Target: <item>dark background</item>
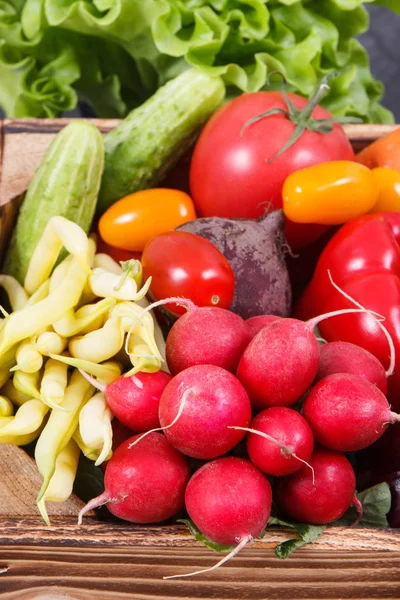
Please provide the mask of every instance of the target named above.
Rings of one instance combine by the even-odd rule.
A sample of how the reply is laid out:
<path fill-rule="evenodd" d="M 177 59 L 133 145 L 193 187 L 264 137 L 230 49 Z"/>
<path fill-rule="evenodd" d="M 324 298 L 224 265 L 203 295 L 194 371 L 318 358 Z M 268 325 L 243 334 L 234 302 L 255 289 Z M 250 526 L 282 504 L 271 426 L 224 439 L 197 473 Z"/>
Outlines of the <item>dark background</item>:
<path fill-rule="evenodd" d="M 384 82 L 386 89 L 383 104 L 392 111 L 395 115 L 397 122 L 400 122 L 400 16 L 396 16 L 390 11 L 384 8 L 369 6 L 370 18 L 370 28 L 367 33 L 360 37 L 360 40 L 368 50 L 371 62 L 371 69 L 375 77 Z"/>
<path fill-rule="evenodd" d="M 400 16 L 396 16 L 390 11 L 386 9 L 369 5 L 368 9 L 370 13 L 370 30 L 359 38 L 368 50 L 371 62 L 371 68 L 374 76 L 385 84 L 386 90 L 383 104 L 395 114 L 396 120 L 400 124 Z M 0 117 L 3 116 L 0 109 Z"/>

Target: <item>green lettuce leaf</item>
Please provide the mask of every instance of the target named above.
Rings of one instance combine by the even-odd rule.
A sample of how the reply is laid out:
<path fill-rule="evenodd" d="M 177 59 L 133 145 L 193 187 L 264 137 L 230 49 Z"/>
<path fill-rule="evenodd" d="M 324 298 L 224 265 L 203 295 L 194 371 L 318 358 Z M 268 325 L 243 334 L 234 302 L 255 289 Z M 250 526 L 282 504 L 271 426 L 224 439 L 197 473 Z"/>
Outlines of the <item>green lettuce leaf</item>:
<path fill-rule="evenodd" d="M 338 70 L 340 74 L 324 102 L 325 107 L 336 115 L 353 115 L 367 122 L 394 122 L 391 113 L 380 106 L 384 87 L 371 75 L 367 53 L 355 38 L 368 28 L 368 15 L 364 5 L 372 0 L 234 0 L 0 0 L 0 101 L 8 115 L 53 116 L 75 105 L 80 97 L 90 104 L 100 117 L 123 116 L 146 99 L 161 85 L 193 65 L 224 79 L 230 96 L 262 89 L 275 89 L 279 84 L 277 77 L 271 86 L 266 85 L 270 72 L 279 71 L 288 79 L 289 89 L 307 97 L 314 91 L 316 83 L 327 73 Z M 380 4 L 400 13 L 400 0 L 379 0 Z"/>

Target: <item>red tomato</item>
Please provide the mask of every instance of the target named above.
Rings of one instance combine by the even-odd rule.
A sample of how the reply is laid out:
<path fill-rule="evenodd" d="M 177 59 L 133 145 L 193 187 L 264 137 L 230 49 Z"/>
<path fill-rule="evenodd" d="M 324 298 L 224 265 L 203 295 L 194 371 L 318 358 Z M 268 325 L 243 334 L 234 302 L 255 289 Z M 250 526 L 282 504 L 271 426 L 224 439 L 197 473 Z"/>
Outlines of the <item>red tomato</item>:
<path fill-rule="evenodd" d="M 282 187 L 287 176 L 294 171 L 320 163 L 335 160 L 354 160 L 354 153 L 341 125 L 335 124 L 331 132 L 327 134 L 305 130 L 297 141 L 278 157 L 274 158 L 291 137 L 296 126 L 287 116 L 281 113 L 266 117 L 242 129 L 249 120 L 267 111 L 277 108 L 287 110 L 287 106 L 281 92 L 259 92 L 242 95 L 223 106 L 209 121 L 203 130 L 195 147 L 191 165 L 190 180 L 191 192 L 198 216 L 218 216 L 230 218 L 258 218 L 272 205 L 275 209 L 282 207 Z M 298 109 L 304 109 L 308 101 L 297 95 L 289 93 L 289 97 Z M 321 107 L 316 107 L 312 113 L 313 119 L 328 119 L 332 116 Z M 296 231 L 301 231 L 302 225 L 291 228 L 289 243 L 293 248 L 302 246 L 301 241 L 296 244 Z M 319 226 L 317 236 L 322 232 Z"/>
<path fill-rule="evenodd" d="M 145 280 L 151 276 L 152 280 L 150 291 L 157 300 L 178 296 L 188 298 L 199 306 L 217 306 L 223 308 L 229 308 L 233 298 L 234 290 L 234 277 L 233 272 L 227 260 L 215 246 L 205 239 L 191 233 L 179 231 L 173 231 L 156 236 L 145 247 L 142 256 L 143 275 Z M 166 307 L 177 316 L 186 312 L 185 308 L 169 303 Z"/>

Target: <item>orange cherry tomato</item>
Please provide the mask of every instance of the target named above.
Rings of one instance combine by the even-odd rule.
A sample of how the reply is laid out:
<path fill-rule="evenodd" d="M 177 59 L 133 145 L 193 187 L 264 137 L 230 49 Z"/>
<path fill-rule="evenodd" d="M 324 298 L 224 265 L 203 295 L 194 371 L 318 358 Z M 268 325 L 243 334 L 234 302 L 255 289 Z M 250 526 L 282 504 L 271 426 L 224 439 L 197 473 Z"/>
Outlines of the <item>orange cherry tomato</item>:
<path fill-rule="evenodd" d="M 358 163 L 350 161 L 331 161 L 293 172 L 286 180 L 283 189 L 283 209 L 287 218 L 297 223 L 311 223 L 323 225 L 339 225 L 371 211 L 378 199 L 378 187 L 370 169 Z"/>
<path fill-rule="evenodd" d="M 146 243 L 158 235 L 173 230 L 184 223 L 195 219 L 196 215 L 192 200 L 186 193 L 179 190 L 163 188 L 153 188 L 134 193 L 114 203 L 102 216 L 99 221 L 99 227 L 100 235 L 106 243 L 118 248 L 132 251 L 141 252 Z"/>
<path fill-rule="evenodd" d="M 372 210 L 372 212 L 400 211 L 400 170 L 382 167 L 380 168 L 376 168 L 371 171 L 379 190 L 379 195 L 378 200 Z"/>

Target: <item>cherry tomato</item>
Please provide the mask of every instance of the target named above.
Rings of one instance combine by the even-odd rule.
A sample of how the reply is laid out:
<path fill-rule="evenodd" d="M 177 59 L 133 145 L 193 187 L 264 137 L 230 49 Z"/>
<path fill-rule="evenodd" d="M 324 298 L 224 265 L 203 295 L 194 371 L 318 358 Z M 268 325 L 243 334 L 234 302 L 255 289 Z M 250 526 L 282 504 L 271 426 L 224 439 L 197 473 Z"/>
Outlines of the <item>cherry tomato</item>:
<path fill-rule="evenodd" d="M 229 308 L 233 298 L 234 290 L 234 277 L 233 272 L 227 260 L 217 248 L 207 240 L 191 233 L 179 231 L 173 231 L 155 236 L 145 247 L 142 256 L 143 275 L 145 280 L 151 276 L 152 280 L 150 291 L 156 300 L 179 296 L 188 298 L 199 306 L 217 306 L 223 308 Z M 166 307 L 177 316 L 186 312 L 185 308 L 169 303 Z"/>
<path fill-rule="evenodd" d="M 382 167 L 373 169 L 371 172 L 378 187 L 379 191 L 378 201 L 373 208 L 372 212 L 391 211 L 400 211 L 400 170 Z"/>
<path fill-rule="evenodd" d="M 104 241 L 112 246 L 131 251 L 142 251 L 146 243 L 159 234 L 172 230 L 186 222 L 196 218 L 193 202 L 187 194 L 179 190 L 163 188 L 153 188 L 134 193 L 114 203 L 101 217 L 99 223 L 100 234 Z"/>
<path fill-rule="evenodd" d="M 190 172 L 190 189 L 199 216 L 218 216 L 230 218 L 258 218 L 271 206 L 275 208 L 282 208 L 282 187 L 287 176 L 294 171 L 320 163 L 335 160 L 354 160 L 354 153 L 342 127 L 336 123 L 329 134 L 305 130 L 293 145 L 276 157 L 293 134 L 296 124 L 281 112 L 264 118 L 243 128 L 249 120 L 272 109 L 288 111 L 282 92 L 261 92 L 244 94 L 228 103 L 215 113 L 203 130 L 195 147 Z M 293 248 L 302 246 L 296 239 L 296 230 L 300 231 L 303 225 L 298 224 L 296 228 L 292 226 L 288 239 L 289 245 Z M 289 98 L 299 110 L 305 108 L 307 100 L 295 94 L 288 93 Z M 332 116 L 318 105 L 311 114 L 316 119 L 328 119 Z M 317 228 L 314 240 L 324 231 Z M 308 227 L 307 238 L 312 237 Z"/>
<path fill-rule="evenodd" d="M 372 210 L 378 199 L 378 187 L 373 176 L 372 171 L 363 165 L 353 161 L 333 161 L 313 166 L 293 172 L 285 181 L 282 192 L 284 212 L 287 218 L 296 223 L 313 223 L 323 225 L 338 225 L 365 214 Z"/>

